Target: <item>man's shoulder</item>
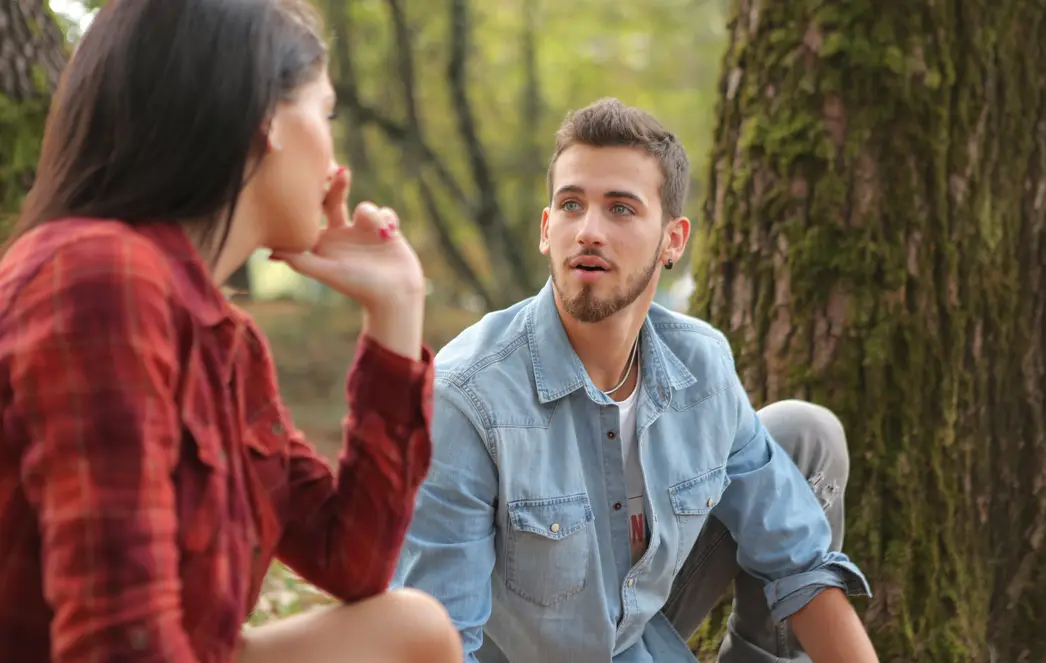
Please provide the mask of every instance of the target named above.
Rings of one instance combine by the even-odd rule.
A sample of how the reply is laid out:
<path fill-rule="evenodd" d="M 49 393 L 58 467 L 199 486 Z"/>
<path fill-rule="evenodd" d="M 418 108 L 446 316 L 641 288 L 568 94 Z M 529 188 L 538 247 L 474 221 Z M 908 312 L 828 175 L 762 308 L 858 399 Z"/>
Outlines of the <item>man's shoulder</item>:
<path fill-rule="evenodd" d="M 435 395 L 440 402 L 464 413 L 477 428 L 484 429 L 495 425 L 500 417 L 520 415 L 530 411 L 528 405 L 536 402 L 528 332 L 529 307 L 532 297 L 500 311 L 488 313 L 440 349 L 435 358 Z"/>
<path fill-rule="evenodd" d="M 437 380 L 462 385 L 474 380 L 483 372 L 492 370 L 509 371 L 522 369 L 525 365 L 524 357 L 513 356 L 521 354 L 529 359 L 527 344 L 527 319 L 532 298 L 528 298 L 507 308 L 485 314 L 481 319 L 465 329 L 439 350 L 435 357 L 435 371 Z"/>
<path fill-rule="evenodd" d="M 669 348 L 682 359 L 686 356 L 730 354 L 730 344 L 725 334 L 719 329 L 702 319 L 675 311 L 655 303 L 651 308 L 649 315 L 650 321 L 656 333 Z"/>

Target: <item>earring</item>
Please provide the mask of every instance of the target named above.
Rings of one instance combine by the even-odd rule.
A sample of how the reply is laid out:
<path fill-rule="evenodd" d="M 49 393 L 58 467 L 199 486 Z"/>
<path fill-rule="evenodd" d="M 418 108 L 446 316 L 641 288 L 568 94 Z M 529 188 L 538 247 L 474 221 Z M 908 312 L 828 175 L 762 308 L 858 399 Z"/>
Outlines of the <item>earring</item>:
<path fill-rule="evenodd" d="M 671 270 L 673 268 L 674 264 L 673 258 L 672 260 L 670 257 L 664 265 L 665 269 Z"/>

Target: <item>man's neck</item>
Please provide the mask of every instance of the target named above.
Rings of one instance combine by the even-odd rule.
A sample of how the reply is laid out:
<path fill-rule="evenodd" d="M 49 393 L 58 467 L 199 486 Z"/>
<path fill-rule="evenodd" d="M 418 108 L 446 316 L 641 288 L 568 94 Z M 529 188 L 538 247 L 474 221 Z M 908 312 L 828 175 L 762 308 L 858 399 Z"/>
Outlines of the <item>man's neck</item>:
<path fill-rule="evenodd" d="M 649 305 L 638 301 L 599 323 L 582 323 L 565 313 L 557 299 L 557 305 L 568 339 L 596 388 L 602 391 L 610 391 L 621 383 L 647 313 Z M 617 401 L 625 400 L 633 392 L 638 380 L 638 358 L 623 384 L 610 396 Z"/>

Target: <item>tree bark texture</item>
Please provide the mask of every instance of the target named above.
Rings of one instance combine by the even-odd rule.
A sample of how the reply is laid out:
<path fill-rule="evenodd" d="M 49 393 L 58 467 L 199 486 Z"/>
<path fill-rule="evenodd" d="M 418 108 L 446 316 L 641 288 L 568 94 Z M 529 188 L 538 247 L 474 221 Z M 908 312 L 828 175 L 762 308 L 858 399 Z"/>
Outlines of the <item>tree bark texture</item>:
<path fill-rule="evenodd" d="M 695 224 L 695 313 L 728 332 L 738 357 L 738 367 L 756 405 L 797 396 L 833 408 L 848 430 L 851 459 L 845 550 L 869 573 L 875 597 L 859 604 L 883 662 L 1046 661 L 1046 490 L 1046 364 L 1043 319 L 1046 289 L 1046 0 L 733 0 L 730 44 L 723 63 L 717 124 L 702 223 Z"/>
<path fill-rule="evenodd" d="M 25 193 L 31 185 L 38 157 L 50 94 L 56 85 L 66 58 L 65 38 L 45 0 L 0 0 L 0 224 L 5 231 L 8 219 L 18 208 Z"/>

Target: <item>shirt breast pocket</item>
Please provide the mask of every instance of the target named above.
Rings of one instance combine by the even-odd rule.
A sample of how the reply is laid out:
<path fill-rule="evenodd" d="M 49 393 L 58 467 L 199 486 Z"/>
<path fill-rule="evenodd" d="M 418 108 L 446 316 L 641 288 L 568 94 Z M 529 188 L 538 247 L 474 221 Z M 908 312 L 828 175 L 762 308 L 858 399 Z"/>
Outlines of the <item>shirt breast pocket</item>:
<path fill-rule="evenodd" d="M 693 547 L 709 515 L 721 497 L 729 481 L 726 472 L 725 465 L 679 483 L 669 488 L 669 495 L 676 522 L 678 547 L 672 576 L 676 575 Z"/>
<path fill-rule="evenodd" d="M 509 529 L 506 539 L 506 584 L 509 589 L 528 601 L 541 606 L 550 606 L 563 601 L 581 592 L 585 587 L 590 564 L 592 511 L 587 495 L 579 494 L 569 496 L 539 500 L 521 500 L 509 503 L 507 508 Z"/>

